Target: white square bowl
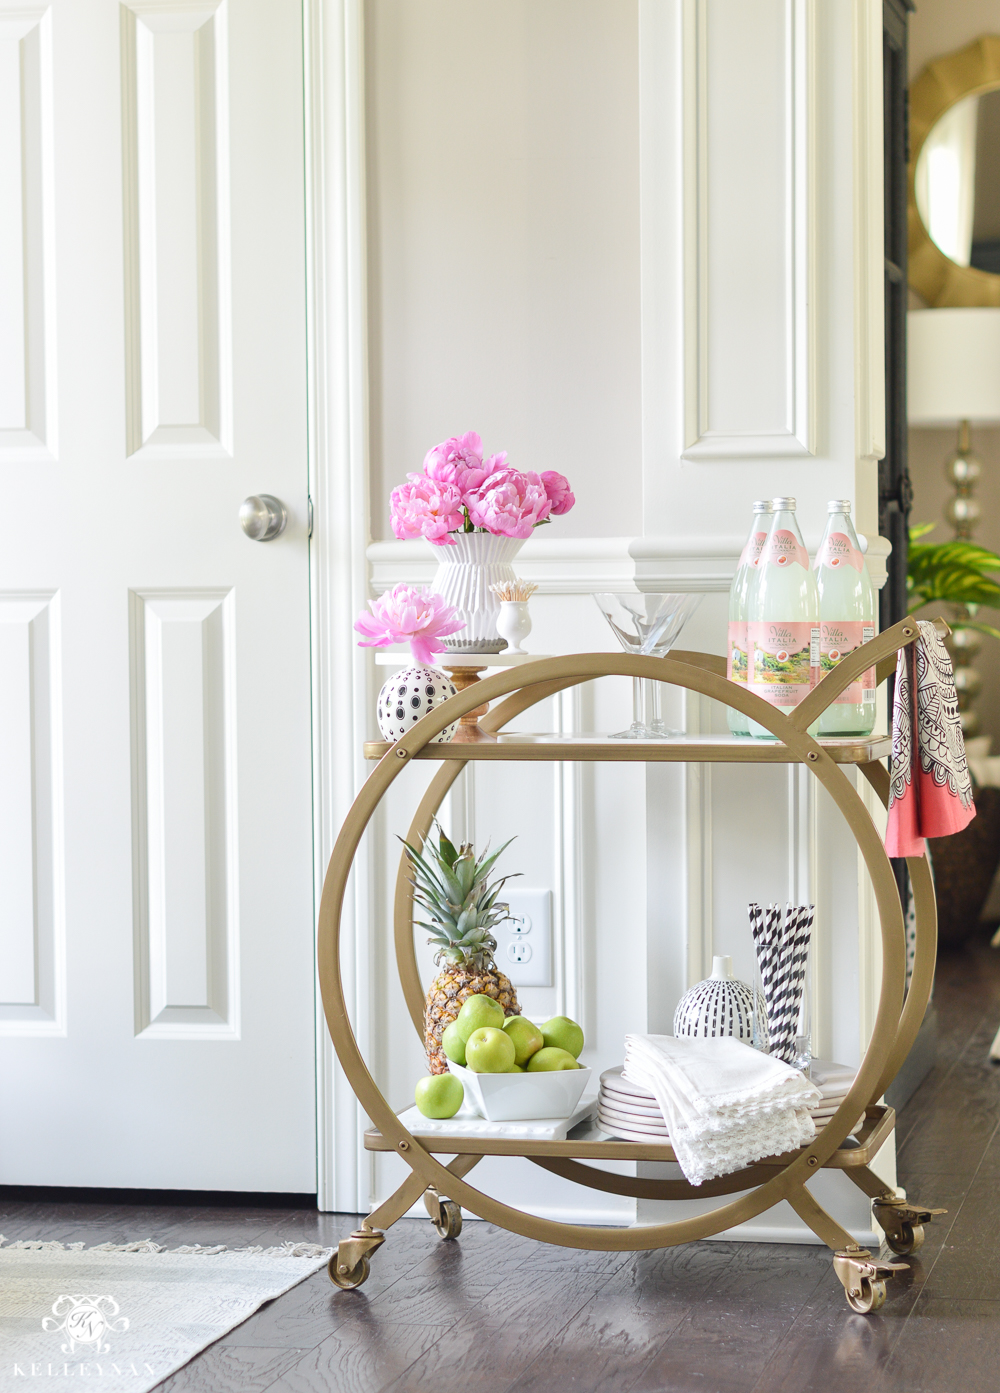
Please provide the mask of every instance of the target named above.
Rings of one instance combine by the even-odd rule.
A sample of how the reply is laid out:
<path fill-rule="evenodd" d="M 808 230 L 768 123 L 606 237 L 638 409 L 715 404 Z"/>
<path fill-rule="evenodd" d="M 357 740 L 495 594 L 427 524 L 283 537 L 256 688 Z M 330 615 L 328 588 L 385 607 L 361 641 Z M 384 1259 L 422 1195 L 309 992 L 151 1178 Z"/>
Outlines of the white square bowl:
<path fill-rule="evenodd" d="M 477 1073 L 465 1067 L 449 1062 L 449 1070 L 462 1081 L 465 1091 L 465 1101 L 487 1120 L 493 1122 L 564 1118 L 569 1116 L 577 1106 L 593 1071 L 588 1067 L 566 1070 L 500 1074 Z"/>

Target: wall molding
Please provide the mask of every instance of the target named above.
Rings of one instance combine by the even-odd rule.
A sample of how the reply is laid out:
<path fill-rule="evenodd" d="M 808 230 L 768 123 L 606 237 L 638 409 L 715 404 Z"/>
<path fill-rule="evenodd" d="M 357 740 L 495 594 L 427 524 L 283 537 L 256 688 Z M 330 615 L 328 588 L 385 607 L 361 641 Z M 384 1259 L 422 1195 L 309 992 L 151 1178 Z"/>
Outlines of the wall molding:
<path fill-rule="evenodd" d="M 355 646 L 352 623 L 369 596 L 365 549 L 369 534 L 363 0 L 305 0 L 304 13 L 310 487 L 314 524 L 310 547 L 313 671 L 314 829 L 315 900 L 318 907 L 326 867 L 339 828 L 368 772 L 360 752 L 368 732 L 373 669 L 368 655 Z M 316 984 L 316 1036 L 318 1205 L 321 1210 L 368 1212 L 375 1174 L 372 1159 L 362 1146 L 365 1117 L 334 1055 Z M 374 1004 L 370 908 L 374 900 L 372 859 L 363 841 L 344 901 L 341 956 L 346 999 L 362 1053 L 370 1059 Z"/>
<path fill-rule="evenodd" d="M 534 582 L 542 594 L 588 594 L 602 588 L 668 589 L 701 592 L 728 591 L 745 538 L 562 538 L 536 535 L 528 539 L 517 558 L 516 568 L 521 578 Z M 378 594 L 398 583 L 431 584 L 438 564 L 430 545 L 421 541 L 382 541 L 369 544 L 367 551 L 373 589 Z"/>
<path fill-rule="evenodd" d="M 780 10 L 784 30 L 783 83 L 785 129 L 783 149 L 784 241 L 784 317 L 781 334 L 781 364 L 774 367 L 784 378 L 784 409 L 770 430 L 732 431 L 712 428 L 713 365 L 711 288 L 713 255 L 718 255 L 710 198 L 711 149 L 723 106 L 714 106 L 710 123 L 709 92 L 713 62 L 710 45 L 708 0 L 685 0 L 683 17 L 683 167 L 685 323 L 684 383 L 684 459 L 695 460 L 748 460 L 812 456 L 816 453 L 817 384 L 816 379 L 816 272 L 815 159 L 816 101 L 814 0 L 771 0 Z M 735 104 L 727 119 L 743 124 L 754 119 L 754 112 Z"/>
<path fill-rule="evenodd" d="M 883 71 L 882 5 L 874 0 L 853 0 L 853 50 L 854 252 L 855 338 L 855 448 L 858 459 L 875 462 L 885 455 L 884 300 L 884 268 Z"/>
<path fill-rule="evenodd" d="M 554 814 L 553 818 L 555 882 L 553 936 L 555 959 L 556 1011 L 580 1022 L 586 1035 L 596 1035 L 596 1027 L 588 985 L 588 917 L 585 910 L 582 876 L 584 861 L 582 767 L 579 763 L 557 762 L 553 765 L 554 791 Z M 554 700 L 557 730 L 561 735 L 583 730 L 581 686 L 577 685 L 557 694 Z"/>
<path fill-rule="evenodd" d="M 728 592 L 746 538 L 742 537 L 611 537 L 567 538 L 551 537 L 546 529 L 528 539 L 515 561 L 520 578 L 536 583 L 540 594 L 583 595 L 602 588 L 705 593 Z M 419 541 L 373 541 L 366 548 L 373 590 L 377 595 L 399 583 L 431 585 L 438 564 L 431 545 Z M 885 563 L 892 546 L 885 538 L 868 538 L 867 561 L 874 586 L 881 588 L 886 579 Z M 821 539 L 807 536 L 807 543 L 813 552 Z"/>

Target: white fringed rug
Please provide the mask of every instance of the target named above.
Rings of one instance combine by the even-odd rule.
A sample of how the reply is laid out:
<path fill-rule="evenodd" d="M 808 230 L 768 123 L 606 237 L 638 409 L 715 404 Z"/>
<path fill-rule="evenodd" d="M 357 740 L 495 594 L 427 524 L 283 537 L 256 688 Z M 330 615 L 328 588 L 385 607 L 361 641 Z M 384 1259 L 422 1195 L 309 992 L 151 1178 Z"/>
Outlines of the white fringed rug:
<path fill-rule="evenodd" d="M 333 1251 L 311 1244 L 285 1244 L 279 1247 L 235 1249 L 190 1245 L 167 1251 L 151 1241 L 84 1249 L 84 1245 L 29 1240 L 7 1244 L 0 1235 L 0 1390 L 4 1393 L 39 1393 L 85 1385 L 111 1393 L 145 1393 L 247 1318 L 265 1302 L 289 1290 L 324 1265 Z"/>

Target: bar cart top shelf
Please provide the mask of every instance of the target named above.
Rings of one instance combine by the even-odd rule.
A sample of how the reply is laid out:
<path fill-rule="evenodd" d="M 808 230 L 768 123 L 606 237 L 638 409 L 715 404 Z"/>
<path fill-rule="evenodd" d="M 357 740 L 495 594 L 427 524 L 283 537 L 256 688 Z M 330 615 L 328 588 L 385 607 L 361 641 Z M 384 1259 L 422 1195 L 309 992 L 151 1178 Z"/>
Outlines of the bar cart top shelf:
<path fill-rule="evenodd" d="M 419 760 L 581 761 L 694 762 L 791 764 L 799 761 L 799 757 L 780 741 L 728 735 L 684 735 L 649 741 L 624 740 L 598 734 L 530 734 L 514 733 L 489 736 L 485 734 L 476 739 L 429 743 L 413 756 Z M 821 738 L 818 742 L 835 763 L 849 765 L 868 764 L 890 756 L 891 737 L 874 735 Z M 364 744 L 365 760 L 379 760 L 395 747 L 388 741 L 369 741 Z"/>

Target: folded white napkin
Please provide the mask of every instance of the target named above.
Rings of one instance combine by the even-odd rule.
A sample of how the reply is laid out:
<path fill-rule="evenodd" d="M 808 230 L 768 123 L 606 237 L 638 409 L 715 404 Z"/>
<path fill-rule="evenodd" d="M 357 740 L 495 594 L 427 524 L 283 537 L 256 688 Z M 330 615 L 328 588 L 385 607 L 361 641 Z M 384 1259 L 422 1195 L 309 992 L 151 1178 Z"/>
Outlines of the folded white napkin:
<path fill-rule="evenodd" d="M 821 1102 L 821 1092 L 798 1070 L 730 1037 L 682 1039 L 657 1035 L 627 1035 L 623 1077 L 654 1094 L 666 1121 L 671 1143 L 685 1177 L 694 1185 L 741 1169 L 761 1159 L 809 1144 L 817 1133 L 809 1110 Z"/>

